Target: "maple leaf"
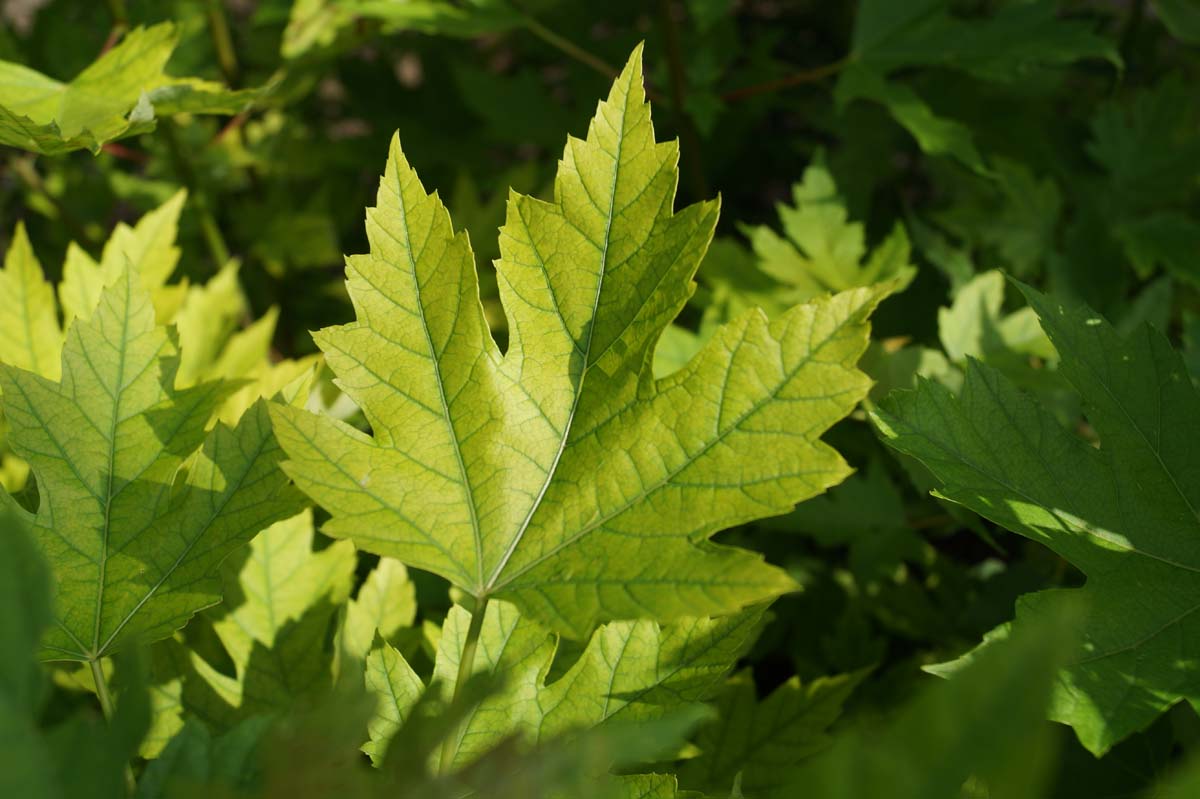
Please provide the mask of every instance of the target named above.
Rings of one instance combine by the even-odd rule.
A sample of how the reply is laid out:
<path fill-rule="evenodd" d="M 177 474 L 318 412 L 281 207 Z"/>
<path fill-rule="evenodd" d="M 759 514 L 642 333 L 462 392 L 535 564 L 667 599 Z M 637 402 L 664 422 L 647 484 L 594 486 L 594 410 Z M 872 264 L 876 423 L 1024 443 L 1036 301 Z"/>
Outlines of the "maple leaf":
<path fill-rule="evenodd" d="M 338 630 L 336 652 L 339 667 L 347 660 L 362 664 L 371 650 L 376 634 L 389 643 L 403 630 L 411 630 L 417 614 L 416 591 L 403 564 L 391 558 L 382 558 L 366 578 L 355 596 L 347 602 L 342 612 Z"/>
<path fill-rule="evenodd" d="M 219 84 L 194 78 L 173 78 L 163 71 L 180 37 L 172 23 L 164 23 L 147 28 L 136 28 L 66 84 L 18 63 L 0 60 L 0 143 L 44 154 L 59 154 L 83 148 L 97 154 L 103 144 L 113 140 L 153 130 L 156 117 L 183 112 L 237 114 L 259 95 L 259 90 L 229 91 Z"/>
<path fill-rule="evenodd" d="M 937 384 L 924 380 L 915 392 L 897 392 L 876 412 L 876 423 L 889 445 L 924 462 L 943 484 L 939 494 L 1054 550 L 1088 576 L 1084 588 L 1028 594 L 1018 602 L 1015 626 L 1019 628 L 1048 613 L 1072 595 L 1083 594 L 1090 602 L 1079 647 L 1059 678 L 1049 715 L 1074 727 L 1082 743 L 1097 754 L 1146 725 L 1181 698 L 1200 703 L 1200 684 L 1195 667 L 1200 655 L 1193 643 L 1200 634 L 1200 558 L 1196 555 L 1200 532 L 1197 445 L 1200 440 L 1200 400 L 1181 359 L 1164 337 L 1147 326 L 1126 339 L 1086 307 L 1067 308 L 1028 288 L 1022 288 L 1060 357 L 1060 371 L 1084 400 L 1086 413 L 1100 440 L 1099 449 L 1061 426 L 1048 411 L 994 370 L 972 361 L 959 397 Z"/>
<path fill-rule="evenodd" d="M 671 212 L 677 177 L 677 143 L 655 143 L 637 51 L 601 105 L 585 139 L 567 141 L 551 203 L 512 193 L 501 238 L 498 279 L 511 337 L 503 355 L 489 334 L 479 300 L 474 261 L 466 235 L 456 234 L 438 196 L 427 195 L 394 139 L 376 206 L 367 212 L 371 253 L 348 258 L 348 286 L 358 321 L 314 335 L 342 389 L 362 407 L 374 435 L 369 436 L 335 420 L 281 407 L 272 410 L 277 434 L 289 457 L 284 470 L 334 517 L 324 532 L 444 577 L 476 599 L 504 598 L 563 634 L 584 638 L 598 621 L 642 617 L 663 619 L 726 613 L 794 588 L 791 578 L 750 552 L 706 542 L 717 529 L 781 513 L 847 476 L 846 464 L 819 436 L 864 397 L 870 381 L 853 367 L 867 342 L 867 317 L 891 286 L 858 289 L 792 309 L 771 322 L 753 310 L 720 329 L 696 357 L 671 376 L 655 382 L 650 363 L 655 342 L 692 292 L 691 278 L 711 238 L 718 203 L 704 202 Z"/>
<path fill-rule="evenodd" d="M 0 381 L 12 449 L 29 463 L 37 481 L 38 511 L 26 515 L 53 570 L 57 589 L 57 619 L 43 642 L 43 658 L 97 662 L 136 638 L 146 643 L 169 635 L 197 611 L 219 600 L 215 568 L 227 554 L 269 524 L 298 510 L 302 501 L 276 466 L 280 457 L 263 400 L 249 410 L 234 428 L 219 425 L 207 436 L 206 427 L 217 406 L 233 387 L 217 381 L 182 389 L 173 387 L 179 356 L 171 333 L 156 323 L 153 306 L 135 271 L 126 268 L 102 294 L 99 307 L 88 321 L 77 320 L 69 329 L 62 355 L 61 382 L 8 365 L 0 366 Z M 5 493 L 0 504 L 16 505 Z"/>
<path fill-rule="evenodd" d="M 180 259 L 180 249 L 176 246 L 179 218 L 187 196 L 186 190 L 179 190 L 160 206 L 145 214 L 132 226 L 120 221 L 105 242 L 99 263 L 73 242 L 69 245 L 63 268 L 63 279 L 59 286 L 59 297 L 68 327 L 75 318 L 88 319 L 95 310 L 104 287 L 114 282 L 123 270 L 130 268 L 137 274 L 140 284 L 152 293 L 155 309 L 160 322 L 170 321 L 182 301 L 186 286 L 167 287 L 167 283 Z"/>
<path fill-rule="evenodd" d="M 441 754 L 442 771 L 461 768 L 516 734 L 529 744 L 542 744 L 556 737 L 606 725 L 660 720 L 679 707 L 706 701 L 721 689 L 725 675 L 755 641 L 762 625 L 762 606 L 717 619 L 686 619 L 664 626 L 651 621 L 615 622 L 598 628 L 578 658 L 554 680 L 546 681 L 554 663 L 558 642 L 547 628 L 520 614 L 510 603 L 490 602 L 480 629 L 476 654 L 467 676 L 491 675 L 504 681 L 500 690 L 479 702 L 459 724 Z M 364 749 L 377 761 L 381 761 L 393 736 L 427 690 L 437 690 L 446 700 L 459 689 L 462 659 L 466 652 L 473 615 L 457 605 L 449 613 L 441 636 L 432 679 L 439 687 L 428 689 L 395 648 L 381 642 L 366 658 L 366 686 L 381 699 L 376 714 L 369 726 L 370 741 Z"/>
<path fill-rule="evenodd" d="M 93 316 L 104 287 L 117 281 L 125 269 L 133 270 L 141 287 L 150 292 L 158 323 L 172 323 L 178 329 L 180 361 L 174 384 L 182 389 L 206 380 L 238 381 L 243 385 L 224 399 L 214 416 L 232 426 L 257 399 L 274 396 L 313 370 L 317 357 L 271 362 L 271 341 L 278 315 L 274 308 L 241 331 L 234 328 L 249 310 L 238 281 L 238 264 L 231 261 L 205 285 L 168 282 L 181 257 L 175 239 L 187 194 L 181 189 L 158 207 L 143 215 L 133 226 L 119 222 L 106 241 L 98 262 L 72 241 L 68 249 L 57 294 L 64 316 L 64 327 Z M 0 362 L 58 381 L 64 337 L 55 302 L 56 293 L 46 279 L 22 225 L 18 224 L 0 275 Z M 12 493 L 24 489 L 29 466 L 9 453 L 0 434 L 0 480 Z"/>
<path fill-rule="evenodd" d="M 342 29 L 367 20 L 379 21 L 387 32 L 413 30 L 429 34 L 468 37 L 499 33 L 528 23 L 528 17 L 506 0 L 473 0 L 465 6 L 451 0 L 411 0 L 401 3 L 373 0 L 298 0 L 292 5 L 281 45 L 281 54 L 288 59 L 300 57 L 313 48 L 330 46 Z"/>
<path fill-rule="evenodd" d="M 752 797 L 770 795 L 790 783 L 799 764 L 827 747 L 830 741 L 828 729 L 841 715 L 845 701 L 870 670 L 816 679 L 803 685 L 797 677 L 789 679 L 761 701 L 757 700 L 753 677 L 749 672 L 733 677 L 716 702 L 719 721 L 703 728 L 696 742 L 702 754 L 682 764 L 679 776 L 682 783 L 692 789 L 709 790 L 716 796 L 726 792 L 740 779 L 741 788 Z"/>
<path fill-rule="evenodd" d="M 235 675 L 227 675 L 175 641 L 165 642 L 157 663 L 160 682 L 182 681 L 182 706 L 215 726 L 228 726 L 253 714 L 286 710 L 302 698 L 316 696 L 330 689 L 332 654 L 324 645 L 332 618 L 351 593 L 356 562 L 354 546 L 343 540 L 315 553 L 312 548 L 314 535 L 311 509 L 295 516 L 278 522 L 259 533 L 250 544 L 243 562 L 227 562 L 223 569 L 225 603 L 216 614 L 211 627 L 235 667 Z"/>
<path fill-rule="evenodd" d="M 979 274 L 962 286 L 955 295 L 951 306 L 938 309 L 938 333 L 947 357 L 956 364 L 965 362 L 969 357 L 985 361 L 996 360 L 1005 354 L 1033 355 L 1046 360 L 1056 360 L 1056 353 L 1037 324 L 1035 312 L 1027 307 L 1006 315 L 1003 311 L 1005 280 L 1002 272 L 995 270 Z"/>
<path fill-rule="evenodd" d="M 802 181 L 793 186 L 793 205 L 779 204 L 777 210 L 783 227 L 784 237 L 765 225 L 745 227 L 744 231 L 759 259 L 759 268 L 786 287 L 780 299 L 788 305 L 807 300 L 826 292 L 835 292 L 896 279 L 896 291 L 904 290 L 917 272 L 910 262 L 910 245 L 904 227 L 898 223 L 886 239 L 867 256 L 864 225 L 849 221 L 848 212 L 831 174 L 822 159 L 818 158 L 805 171 Z"/>
<path fill-rule="evenodd" d="M 47 281 L 30 243 L 24 225 L 18 222 L 0 274 L 0 361 L 52 379 L 59 377 L 62 334 L 59 327 L 54 292 Z"/>

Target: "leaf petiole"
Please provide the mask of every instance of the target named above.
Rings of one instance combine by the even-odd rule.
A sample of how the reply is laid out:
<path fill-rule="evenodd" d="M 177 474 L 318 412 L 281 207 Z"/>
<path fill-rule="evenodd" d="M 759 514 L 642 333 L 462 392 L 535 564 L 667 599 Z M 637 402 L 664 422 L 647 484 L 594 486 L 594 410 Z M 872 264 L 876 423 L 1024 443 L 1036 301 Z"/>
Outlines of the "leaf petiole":
<path fill-rule="evenodd" d="M 476 652 L 481 633 L 489 598 L 485 596 L 477 601 L 471 617 L 458 666 L 457 673 L 451 699 L 452 706 L 459 698 L 463 686 L 471 675 Z M 443 742 L 438 770 L 442 774 L 448 773 L 458 747 L 451 748 L 451 743 L 458 737 L 456 733 Z"/>
<path fill-rule="evenodd" d="M 101 658 L 98 657 L 88 660 L 101 709 L 106 720 L 111 722 L 113 717 L 114 709 L 111 697 L 103 671 Z"/>

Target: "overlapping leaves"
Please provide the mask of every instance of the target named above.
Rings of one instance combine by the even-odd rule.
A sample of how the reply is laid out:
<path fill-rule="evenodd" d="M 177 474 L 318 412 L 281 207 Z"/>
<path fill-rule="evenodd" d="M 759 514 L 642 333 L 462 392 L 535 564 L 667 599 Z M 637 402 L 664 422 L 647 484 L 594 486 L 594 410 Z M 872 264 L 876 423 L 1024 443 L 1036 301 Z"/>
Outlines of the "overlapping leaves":
<path fill-rule="evenodd" d="M 52 296 L 18 237 L 16 261 L 6 277 L 24 276 L 24 300 L 41 314 L 44 337 L 27 338 L 0 370 L 4 412 L 10 430 L 7 443 L 31 468 L 36 481 L 36 511 L 17 511 L 28 519 L 54 573 L 58 594 L 56 625 L 43 642 L 43 657 L 96 661 L 134 639 L 148 641 L 168 635 L 194 613 L 218 600 L 215 567 L 228 553 L 274 521 L 297 511 L 301 500 L 278 469 L 279 455 L 263 401 L 252 406 L 234 426 L 218 425 L 208 433 L 211 420 L 238 385 L 218 380 L 178 388 L 179 353 L 176 334 L 156 321 L 155 307 L 130 248 L 112 245 L 128 259 L 97 296 L 98 308 L 82 298 L 66 334 L 58 369 L 45 351 L 36 363 L 40 374 L 15 366 L 58 335 Z M 5 494 L 2 499 L 15 509 L 17 504 Z"/>
<path fill-rule="evenodd" d="M 482 624 L 477 651 L 469 676 L 488 676 L 502 687 L 468 712 L 438 756 L 444 768 L 463 768 L 514 735 L 527 745 L 536 745 L 590 728 L 659 720 L 691 704 L 706 701 L 720 690 L 725 676 L 756 638 L 762 622 L 762 607 L 719 619 L 691 619 L 661 626 L 651 621 L 617 622 L 599 628 L 573 664 L 554 680 L 546 680 L 555 658 L 557 642 L 545 627 L 518 613 L 512 605 L 500 602 L 490 604 Z M 407 719 L 428 689 L 397 651 L 384 644 L 372 651 L 367 660 L 366 684 L 380 698 L 378 713 L 370 725 L 371 739 L 366 749 L 376 761 L 383 761 L 392 735 Z M 446 701 L 455 690 L 472 614 L 457 606 L 448 614 L 432 676 Z"/>
<path fill-rule="evenodd" d="M 158 117 L 184 112 L 233 114 L 244 109 L 256 94 L 250 91 L 232 92 L 215 83 L 193 78 L 173 78 L 163 71 L 179 39 L 174 26 L 168 22 L 153 27 L 136 29 L 66 84 L 15 62 L 0 62 L 0 143 L 44 154 L 58 154 L 82 148 L 97 152 L 107 142 L 152 130 Z"/>
<path fill-rule="evenodd" d="M 1049 591 L 1025 596 L 1018 605 L 1016 627 L 1051 612 L 1072 594 L 1081 593 L 1090 600 L 1081 643 L 1056 685 L 1050 716 L 1071 724 L 1086 747 L 1100 754 L 1180 700 L 1200 701 L 1196 611 L 1200 607 L 1197 550 L 1200 533 L 1196 451 L 1200 400 L 1181 359 L 1164 337 L 1147 326 L 1123 339 L 1106 321 L 1084 307 L 1067 308 L 1029 289 L 1024 291 L 1061 359 L 1061 372 L 1080 394 L 1100 447 L 1063 428 L 1054 417 L 992 369 L 972 362 L 958 398 L 936 383 L 923 381 L 915 393 L 897 393 L 877 414 L 877 423 L 890 445 L 923 461 L 943 484 L 940 494 L 1054 550 L 1086 574 L 1087 584 L 1076 591 Z"/>

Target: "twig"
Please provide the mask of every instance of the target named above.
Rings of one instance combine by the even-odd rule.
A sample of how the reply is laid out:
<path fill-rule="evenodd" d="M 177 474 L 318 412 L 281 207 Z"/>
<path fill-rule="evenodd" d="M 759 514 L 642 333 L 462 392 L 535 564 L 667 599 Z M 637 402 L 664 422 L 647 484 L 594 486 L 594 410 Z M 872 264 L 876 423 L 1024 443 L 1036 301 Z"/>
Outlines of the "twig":
<path fill-rule="evenodd" d="M 524 28 L 556 49 L 610 79 L 616 78 L 620 73 L 619 69 L 603 59 L 548 28 L 522 9 L 516 2 L 511 2 L 520 16 Z M 656 103 L 662 101 L 662 96 L 649 86 L 645 86 L 646 95 L 649 100 Z"/>
<path fill-rule="evenodd" d="M 700 157 L 701 145 L 698 129 L 686 108 L 686 73 L 678 29 L 672 11 L 672 0 L 659 0 L 660 22 L 664 36 L 671 84 L 672 104 L 683 146 L 682 158 L 695 199 L 702 199 L 708 196 L 708 186 Z"/>
<path fill-rule="evenodd" d="M 229 86 L 236 87 L 239 79 L 239 65 L 234 48 L 230 29 L 222 0 L 207 0 L 207 19 L 210 33 L 222 72 Z"/>
<path fill-rule="evenodd" d="M 108 35 L 101 49 L 101 54 L 108 52 L 128 29 L 129 25 L 127 10 L 125 4 L 125 0 L 107 0 L 111 16 L 113 17 L 113 23 Z"/>
<path fill-rule="evenodd" d="M 149 159 L 148 155 L 143 152 L 121 144 L 116 142 L 109 142 L 102 145 L 101 149 L 106 153 L 116 158 L 131 161 L 140 164 L 146 163 Z"/>
<path fill-rule="evenodd" d="M 225 137 L 241 127 L 249 117 L 249 111 L 242 111 L 234 116 L 216 133 L 211 142 L 213 144 L 221 142 Z"/>
<path fill-rule="evenodd" d="M 848 63 L 847 58 L 832 63 L 798 72 L 781 78 L 733 90 L 722 95 L 721 99 L 727 102 L 735 102 L 753 96 L 805 84 L 818 82 L 841 71 Z"/>
<path fill-rule="evenodd" d="M 520 11 L 526 29 L 547 43 L 569 56 L 611 79 L 619 75 L 619 70 L 601 58 L 546 27 L 526 13 Z"/>

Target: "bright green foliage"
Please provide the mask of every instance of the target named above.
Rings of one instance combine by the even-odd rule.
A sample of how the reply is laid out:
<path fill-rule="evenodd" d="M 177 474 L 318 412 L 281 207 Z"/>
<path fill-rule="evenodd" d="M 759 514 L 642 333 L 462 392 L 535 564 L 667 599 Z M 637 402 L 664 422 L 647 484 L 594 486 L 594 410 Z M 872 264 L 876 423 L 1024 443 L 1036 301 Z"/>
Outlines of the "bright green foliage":
<path fill-rule="evenodd" d="M 14 516 L 0 511 L 0 654 L 0 785 L 0 794 L 25 799 L 56 799 L 73 795 L 112 799 L 125 796 L 125 766 L 136 750 L 149 718 L 143 690 L 128 690 L 118 704 L 110 724 L 105 724 L 91 712 L 78 713 L 48 728 L 39 723 L 48 692 L 44 673 L 34 658 L 44 631 L 53 621 L 50 571 L 26 529 Z"/>
<path fill-rule="evenodd" d="M 330 687 L 332 653 L 326 645 L 327 633 L 337 608 L 345 603 L 351 591 L 356 555 L 350 542 L 339 542 L 314 554 L 312 515 L 307 511 L 274 524 L 255 537 L 242 564 L 232 561 L 225 567 L 223 611 L 215 616 L 212 627 L 237 672 L 232 676 L 220 672 L 196 653 L 190 653 L 172 641 L 167 644 L 165 674 L 177 674 L 184 680 L 183 705 L 216 726 L 227 727 L 254 714 L 286 710 L 304 698 L 322 694 Z"/>
<path fill-rule="evenodd" d="M 701 203 L 672 214 L 676 145 L 655 143 L 641 84 L 640 54 L 636 52 L 594 120 L 587 140 L 569 140 L 551 204 L 514 193 L 501 237 L 500 290 L 509 319 L 509 347 L 502 357 L 491 339 L 478 302 L 474 262 L 465 235 L 455 235 L 437 195 L 427 195 L 395 142 L 375 207 L 367 215 L 372 254 L 348 259 L 349 288 L 359 320 L 315 336 L 343 389 L 362 407 L 373 429 L 373 439 L 333 420 L 279 407 L 273 413 L 291 477 L 334 517 L 325 531 L 353 539 L 358 546 L 439 574 L 477 598 L 505 597 L 530 616 L 574 637 L 585 636 L 597 621 L 723 613 L 790 589 L 790 578 L 748 553 L 703 542 L 714 531 L 748 519 L 781 513 L 846 476 L 846 466 L 818 437 L 865 395 L 868 383 L 853 366 L 866 344 L 866 317 L 891 287 L 860 289 L 801 306 L 768 323 L 761 313 L 748 313 L 722 329 L 684 369 L 657 383 L 649 373 L 651 348 L 690 294 L 690 280 L 716 223 L 716 203 Z"/>
<path fill-rule="evenodd" d="M 948 154 L 981 173 L 989 170 L 968 128 L 961 123 L 938 115 L 914 89 L 891 78 L 899 70 L 926 67 L 942 67 L 961 71 L 979 80 L 998 83 L 1015 83 L 1029 79 L 1044 70 L 1064 66 L 1082 59 L 1105 59 L 1120 69 L 1122 59 L 1110 41 L 1093 33 L 1087 24 L 1057 19 L 1055 3 L 1043 0 L 1002 5 L 988 20 L 963 20 L 950 14 L 950 0 L 915 0 L 898 4 L 888 0 L 864 0 L 859 4 L 849 65 L 840 78 L 835 97 L 840 106 L 860 98 L 882 103 L 928 154 Z"/>
<path fill-rule="evenodd" d="M 864 226 L 860 223 L 848 221 L 848 213 L 830 173 L 822 161 L 818 160 L 805 171 L 803 181 L 793 186 L 793 205 L 780 204 L 777 208 L 785 236 L 780 236 L 767 226 L 748 227 L 745 231 L 759 260 L 759 268 L 791 291 L 774 291 L 775 301 L 786 307 L 824 294 L 893 281 L 897 292 L 907 286 L 917 272 L 910 262 L 910 247 L 904 228 L 898 224 L 887 238 L 867 256 Z"/>
<path fill-rule="evenodd" d="M 231 261 L 205 285 L 199 286 L 163 287 L 157 295 L 180 304 L 172 319 L 179 333 L 181 358 L 176 384 L 181 387 L 191 386 L 203 380 L 223 380 L 243 384 L 224 401 L 217 412 L 217 419 L 232 425 L 260 398 L 270 398 L 312 374 L 318 358 L 313 356 L 291 360 L 272 360 L 270 353 L 279 313 L 274 308 L 244 328 L 238 327 L 250 310 L 238 280 L 239 264 Z M 167 302 L 158 303 L 161 317 Z"/>
<path fill-rule="evenodd" d="M 938 310 L 939 337 L 946 354 L 953 363 L 962 364 L 970 358 L 986 361 L 1002 360 L 1011 354 L 1036 356 L 1049 360 L 1056 359 L 1055 350 L 1039 326 L 1033 309 L 1026 307 L 1008 314 L 1003 313 L 1006 280 L 1001 272 L 992 271 L 977 275 L 957 292 L 951 305 Z"/>
<path fill-rule="evenodd" d="M 238 280 L 238 264 L 230 263 L 205 286 L 189 286 L 186 282 L 168 283 L 181 257 L 175 240 L 187 192 L 178 191 L 159 207 L 142 216 L 134 226 L 119 222 L 106 242 L 98 262 L 73 242 L 68 248 L 58 293 L 67 328 L 77 319 L 89 319 L 95 311 L 104 287 L 118 281 L 128 264 L 138 274 L 142 287 L 150 291 L 158 323 L 173 322 L 179 333 L 180 364 L 174 379 L 176 387 L 188 388 L 203 380 L 241 381 L 241 387 L 230 385 L 215 416 L 231 426 L 260 397 L 272 397 L 313 369 L 315 358 L 270 362 L 269 353 L 278 313 L 272 310 L 243 330 L 235 329 L 249 311 Z M 54 297 L 22 226 L 18 225 L 0 275 L 0 362 L 54 380 L 60 377 L 63 338 Z M 4 452 L 3 481 L 13 492 L 25 486 L 28 465 Z"/>
<path fill-rule="evenodd" d="M 741 674 L 732 679 L 716 702 L 719 722 L 704 727 L 695 742 L 703 754 L 685 762 L 680 771 L 680 781 L 685 787 L 723 795 L 737 782 L 747 796 L 784 795 L 800 763 L 829 746 L 828 728 L 842 715 L 844 701 L 867 673 L 860 673 L 820 679 L 804 684 L 795 676 L 760 701 L 756 701 L 754 682 L 750 674 Z"/>
<path fill-rule="evenodd" d="M 1051 692 L 1054 670 L 1070 653 L 1076 612 L 1060 609 L 1005 645 L 996 648 L 946 684 L 929 686 L 884 728 L 851 730 L 839 738 L 829 752 L 807 763 L 789 786 L 774 794 L 781 797 L 810 796 L 826 799 L 959 799 L 966 796 L 984 796 L 993 799 L 1026 799 L 1041 796 L 1053 747 L 1047 726 L 1038 724 Z"/>
<path fill-rule="evenodd" d="M 0 373 L 11 447 L 32 466 L 40 498 L 36 514 L 29 514 L 38 540 L 54 572 L 58 594 L 57 623 L 43 642 L 43 658 L 97 660 L 133 640 L 149 641 L 167 636 L 197 611 L 219 600 L 214 569 L 225 556 L 264 527 L 300 508 L 298 498 L 278 470 L 279 451 L 270 430 L 265 403 L 259 403 L 233 428 L 221 425 L 206 436 L 206 425 L 228 390 L 222 383 L 207 383 L 184 389 L 173 388 L 179 353 L 167 329 L 157 325 L 150 299 L 135 271 L 127 268 L 101 296 L 100 306 L 88 321 L 71 325 L 63 351 L 61 383 L 8 365 Z M 180 465 L 192 459 L 185 475 L 176 480 Z"/>
<path fill-rule="evenodd" d="M 1086 308 L 1066 308 L 1029 289 L 1024 291 L 1061 358 L 1060 370 L 1084 399 L 1087 416 L 1100 441 L 1099 449 L 1063 427 L 1048 413 L 991 369 L 972 362 L 959 398 L 937 384 L 924 381 L 915 393 L 898 394 L 877 413 L 876 421 L 890 445 L 923 461 L 943 484 L 939 493 L 1014 531 L 1045 544 L 1080 569 L 1089 578 L 1083 589 L 1029 594 L 1018 603 L 1016 626 L 1022 628 L 1076 594 L 1087 596 L 1090 610 L 1081 624 L 1082 640 L 1056 686 L 1050 717 L 1071 724 L 1086 747 L 1100 754 L 1181 699 L 1200 702 L 1200 688 L 1193 665 L 1197 660 L 1195 610 L 1200 604 L 1196 542 L 1199 534 L 1196 453 L 1200 401 L 1179 356 L 1161 335 L 1146 327 L 1123 340 L 1107 322 Z"/>
<path fill-rule="evenodd" d="M 7 0 L 0 3 L 0 369 L 0 736 L 0 796 L 201 799 L 675 799 L 1193 799 L 1200 735 L 1193 458 L 1200 372 L 1200 53 L 1195 0 L 855 0 L 845 3 L 714 0 Z M 1034 286 L 1055 341 L 1007 275 Z M 1092 598 L 1068 618 L 1055 612 L 1070 598 Z M 384 169 L 382 138 L 400 134 Z"/>
<path fill-rule="evenodd" d="M 159 759 L 149 764 L 139 781 L 138 799 L 208 795 L 250 797 L 421 797 L 425 799 L 454 799 L 466 796 L 513 799 L 535 796 L 550 799 L 671 799 L 677 795 L 673 777 L 660 773 L 615 778 L 604 776 L 609 767 L 630 768 L 679 749 L 698 721 L 708 717 L 703 708 L 673 709 L 661 719 L 637 725 L 617 724 L 532 748 L 509 741 L 480 758 L 470 768 L 451 774 L 436 774 L 428 768 L 429 754 L 437 749 L 463 714 L 470 711 L 476 699 L 435 706 L 427 704 L 399 732 L 388 768 L 364 769 L 360 752 L 352 743 L 368 706 L 365 695 L 350 690 L 323 697 L 310 709 L 277 717 L 257 716 L 216 737 L 195 720 L 186 726 Z"/>
<path fill-rule="evenodd" d="M 67 325 L 76 318 L 89 319 L 95 310 L 104 287 L 113 283 L 124 270 L 132 268 L 142 287 L 151 292 L 159 322 L 170 321 L 183 297 L 180 288 L 166 286 L 180 259 L 180 251 L 176 244 L 179 219 L 187 194 L 180 190 L 161 206 L 142 216 L 134 226 L 119 223 L 106 242 L 99 263 L 73 243 L 67 253 L 59 295 Z"/>
<path fill-rule="evenodd" d="M 401 631 L 411 628 L 415 620 L 417 609 L 415 589 L 403 564 L 391 558 L 382 558 L 364 581 L 355 598 L 348 601 L 343 612 L 338 637 L 338 654 L 359 663 L 365 661 L 377 634 L 385 641 L 393 641 Z"/>
<path fill-rule="evenodd" d="M 793 205 L 778 204 L 782 235 L 767 225 L 741 227 L 751 246 L 750 250 L 733 238 L 717 238 L 711 245 L 699 273 L 702 288 L 689 304 L 704 311 L 697 331 L 673 324 L 666 329 L 655 350 L 654 374 L 661 379 L 681 369 L 715 335 L 722 325 L 758 308 L 773 320 L 795 305 L 830 293 L 864 287 L 889 287 L 889 293 L 904 291 L 917 272 L 910 261 L 910 246 L 904 227 L 898 223 L 887 238 L 868 254 L 863 223 L 849 221 L 849 213 L 823 157 L 818 156 L 805 170 L 803 181 L 792 186 Z"/>
<path fill-rule="evenodd" d="M 154 129 L 156 118 L 182 112 L 232 114 L 242 110 L 255 95 L 251 92 L 229 92 L 216 83 L 190 78 L 172 78 L 163 71 L 179 37 L 173 24 L 165 23 L 149 28 L 138 28 L 128 33 L 120 42 L 66 84 L 15 62 L 0 62 L 0 143 L 40 153 L 57 154 L 83 148 L 97 154 L 104 143 Z"/>
<path fill-rule="evenodd" d="M 8 251 L 5 256 L 3 270 L 0 274 L 0 361 L 56 381 L 60 374 L 60 358 L 62 339 L 53 289 L 47 281 L 30 243 L 24 225 L 18 224 Z"/>
<path fill-rule="evenodd" d="M 663 718 L 672 707 L 706 701 L 718 692 L 727 673 L 756 638 L 761 625 L 762 608 L 717 619 L 689 619 L 662 626 L 650 621 L 618 622 L 599 627 L 577 660 L 560 676 L 548 682 L 557 647 L 556 636 L 505 602 L 489 603 L 470 675 L 490 675 L 503 681 L 501 689 L 468 712 L 440 757 L 443 763 L 461 768 L 516 734 L 528 744 L 540 744 L 567 733 L 619 723 L 648 722 Z M 394 649 L 382 644 L 367 659 L 367 687 L 381 698 L 367 750 L 376 761 L 381 760 L 392 735 L 409 716 L 425 686 Z M 446 619 L 433 675 L 445 697 L 454 691 L 471 615 L 456 605 Z"/>
<path fill-rule="evenodd" d="M 506 0 L 469 0 L 465 3 L 457 3 L 450 0 L 409 0 L 402 2 L 387 0 L 298 0 L 293 4 L 283 39 L 282 53 L 285 58 L 297 58 L 315 47 L 327 47 L 333 43 L 339 31 L 360 21 L 378 21 L 389 31 L 415 31 L 461 37 L 500 32 L 522 24 L 524 16 Z"/>

